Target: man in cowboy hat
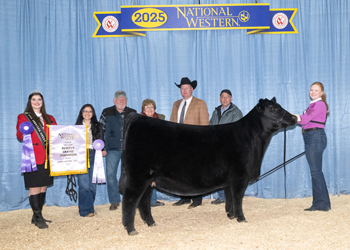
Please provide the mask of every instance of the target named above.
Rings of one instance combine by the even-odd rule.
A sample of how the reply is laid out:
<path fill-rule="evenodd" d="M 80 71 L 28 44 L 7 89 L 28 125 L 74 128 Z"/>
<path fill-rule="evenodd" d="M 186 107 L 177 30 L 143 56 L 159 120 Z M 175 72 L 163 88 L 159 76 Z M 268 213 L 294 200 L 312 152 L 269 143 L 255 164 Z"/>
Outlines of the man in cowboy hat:
<path fill-rule="evenodd" d="M 175 83 L 176 86 L 180 88 L 180 91 L 183 98 L 179 100 L 174 102 L 170 119 L 171 123 L 172 122 L 195 125 L 209 125 L 209 115 L 207 106 L 205 101 L 197 98 L 192 95 L 193 90 L 197 87 L 197 81 L 195 80 L 191 82 L 187 77 L 183 77 L 179 85 Z M 183 197 L 177 202 L 172 205 L 178 206 L 191 203 L 191 198 L 194 202 L 187 208 L 193 208 L 198 206 L 202 204 L 202 196 L 188 197 Z"/>

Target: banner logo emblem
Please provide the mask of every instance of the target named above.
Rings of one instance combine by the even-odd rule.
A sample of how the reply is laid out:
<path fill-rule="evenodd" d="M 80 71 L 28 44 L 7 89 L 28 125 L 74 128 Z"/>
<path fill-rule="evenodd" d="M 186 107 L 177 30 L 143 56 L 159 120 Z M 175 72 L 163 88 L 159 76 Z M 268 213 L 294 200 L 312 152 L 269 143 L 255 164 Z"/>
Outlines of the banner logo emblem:
<path fill-rule="evenodd" d="M 104 30 L 107 32 L 111 33 L 117 30 L 119 26 L 119 23 L 117 19 L 113 16 L 106 16 L 103 20 L 102 25 Z"/>
<path fill-rule="evenodd" d="M 288 17 L 283 13 L 280 12 L 278 13 L 273 16 L 273 20 L 272 21 L 275 28 L 279 29 L 283 29 L 287 26 L 288 22 Z"/>
<path fill-rule="evenodd" d="M 239 14 L 239 18 L 241 22 L 246 22 L 250 19 L 250 15 L 249 12 L 248 12 L 244 10 L 245 11 L 241 11 Z"/>

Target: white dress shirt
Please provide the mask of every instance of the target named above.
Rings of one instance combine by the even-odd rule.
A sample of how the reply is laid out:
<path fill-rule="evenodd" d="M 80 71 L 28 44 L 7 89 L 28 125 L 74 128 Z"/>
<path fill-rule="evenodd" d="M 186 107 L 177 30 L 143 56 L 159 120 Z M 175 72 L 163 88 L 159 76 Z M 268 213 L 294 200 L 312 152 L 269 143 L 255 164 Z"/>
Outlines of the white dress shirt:
<path fill-rule="evenodd" d="M 178 110 L 178 117 L 177 121 L 179 124 L 181 114 L 182 108 L 185 102 L 184 98 L 181 102 L 181 103 Z M 184 120 L 185 120 L 186 114 L 189 106 L 192 100 L 193 96 L 193 95 L 188 99 L 186 100 L 186 104 L 184 116 Z"/>

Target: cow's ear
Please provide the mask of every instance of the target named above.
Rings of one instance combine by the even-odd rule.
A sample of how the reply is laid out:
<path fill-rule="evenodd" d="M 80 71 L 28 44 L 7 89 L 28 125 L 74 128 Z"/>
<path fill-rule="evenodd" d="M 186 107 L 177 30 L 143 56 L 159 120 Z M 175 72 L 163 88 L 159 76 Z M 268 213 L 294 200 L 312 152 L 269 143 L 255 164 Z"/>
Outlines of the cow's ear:
<path fill-rule="evenodd" d="M 263 111 L 263 106 L 264 108 L 263 102 L 268 99 L 262 100 L 264 99 L 260 99 L 258 104 L 257 107 L 258 111 L 261 112 Z"/>
<path fill-rule="evenodd" d="M 275 104 L 276 102 L 276 98 L 274 96 L 270 101 L 274 102 Z"/>
<path fill-rule="evenodd" d="M 264 101 L 263 99 L 260 99 L 258 105 L 259 109 L 261 107 Z M 265 100 L 266 100 L 266 99 L 265 98 Z"/>

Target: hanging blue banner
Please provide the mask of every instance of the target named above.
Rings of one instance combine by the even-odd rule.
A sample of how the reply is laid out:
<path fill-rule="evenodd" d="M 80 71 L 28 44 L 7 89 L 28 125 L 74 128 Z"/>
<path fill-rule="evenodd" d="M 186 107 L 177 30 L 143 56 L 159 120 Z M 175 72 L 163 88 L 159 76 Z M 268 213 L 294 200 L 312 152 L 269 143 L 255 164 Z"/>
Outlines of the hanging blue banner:
<path fill-rule="evenodd" d="M 93 37 L 116 37 L 139 36 L 145 36 L 145 31 L 178 30 L 208 30 L 247 29 L 247 34 L 283 34 L 298 33 L 292 21 L 298 9 L 269 9 L 269 3 L 262 4 L 240 4 L 186 5 L 173 5 L 121 6 L 121 12 L 94 12 L 94 17 L 98 24 Z"/>
<path fill-rule="evenodd" d="M 146 6 L 121 6 L 122 17 L 122 32 L 165 30 L 197 30 L 220 29 L 269 29 L 269 4 L 233 4 L 211 5 L 204 5 L 168 5 Z"/>
<path fill-rule="evenodd" d="M 121 28 L 121 12 L 94 12 L 94 17 L 98 24 L 98 26 L 94 33 L 92 37 L 121 37 L 140 36 L 145 36 L 145 32 L 123 32 Z"/>
<path fill-rule="evenodd" d="M 270 28 L 265 30 L 258 29 L 254 30 L 247 30 L 247 34 L 285 34 L 298 33 L 298 32 L 294 25 L 292 21 L 297 11 L 296 7 L 291 9 L 270 9 L 270 22 L 269 24 Z"/>

